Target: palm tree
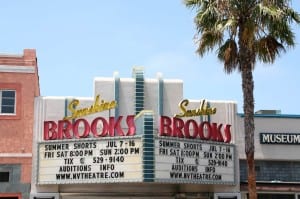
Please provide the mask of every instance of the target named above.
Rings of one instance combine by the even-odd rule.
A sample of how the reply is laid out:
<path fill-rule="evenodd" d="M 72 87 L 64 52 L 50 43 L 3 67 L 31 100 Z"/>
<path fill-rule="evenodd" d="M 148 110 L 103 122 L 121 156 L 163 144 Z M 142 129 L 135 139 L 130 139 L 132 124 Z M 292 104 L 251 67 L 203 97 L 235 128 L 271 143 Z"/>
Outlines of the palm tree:
<path fill-rule="evenodd" d="M 245 141 L 245 151 L 247 162 L 249 199 L 257 199 L 254 154 L 254 97 L 253 93 L 254 87 L 253 75 L 252 73 L 257 60 L 266 63 L 273 63 L 278 56 L 288 48 L 295 46 L 295 41 L 294 34 L 290 26 L 292 22 L 300 23 L 300 15 L 292 9 L 290 0 L 184 0 L 184 4 L 189 8 L 196 9 L 196 15 L 194 19 L 197 31 L 197 48 L 196 52 L 202 57 L 205 53 L 217 48 L 217 56 L 224 64 L 224 69 L 226 73 L 230 73 L 236 69 L 241 73 L 243 98 L 244 121 Z"/>

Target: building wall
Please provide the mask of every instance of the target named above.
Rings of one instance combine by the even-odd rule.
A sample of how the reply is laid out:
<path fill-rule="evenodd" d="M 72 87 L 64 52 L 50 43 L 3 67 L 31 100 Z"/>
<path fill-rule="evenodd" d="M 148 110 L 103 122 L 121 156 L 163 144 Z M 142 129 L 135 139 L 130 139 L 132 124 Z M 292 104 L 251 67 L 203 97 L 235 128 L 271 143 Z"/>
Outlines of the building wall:
<path fill-rule="evenodd" d="M 108 111 L 99 112 L 80 117 L 85 119 L 90 122 L 97 117 L 102 117 L 106 118 L 113 116 L 144 115 L 143 113 L 152 114 L 154 123 L 151 133 L 152 137 L 158 137 L 159 120 L 160 116 L 165 116 L 173 118 L 175 114 L 180 112 L 179 105 L 180 101 L 184 99 L 183 92 L 183 84 L 182 80 L 174 79 L 161 79 L 160 77 L 151 79 L 140 79 L 144 82 L 142 88 L 136 85 L 136 78 L 119 78 L 117 73 L 112 78 L 102 77 L 95 78 L 94 83 L 94 96 L 89 98 L 77 97 L 40 97 L 36 98 L 34 136 L 34 160 L 33 171 L 37 171 L 39 164 L 44 162 L 38 160 L 38 153 L 44 154 L 42 150 L 38 151 L 38 147 L 46 143 L 53 143 L 68 142 L 68 140 L 47 140 L 45 141 L 43 137 L 43 121 L 55 121 L 62 120 L 64 116 L 68 116 L 72 113 L 68 110 L 68 105 L 73 99 L 77 99 L 80 103 L 76 109 L 80 109 L 93 106 L 96 96 L 100 96 L 100 100 L 108 101 L 109 102 L 114 100 L 118 102 L 117 107 Z M 232 125 L 231 130 L 232 138 L 230 143 L 233 148 L 235 158 L 233 163 L 235 176 L 233 183 L 210 183 L 205 182 L 202 184 L 198 183 L 174 183 L 174 181 L 158 183 L 158 182 L 147 184 L 146 181 L 119 183 L 94 183 L 88 184 L 84 183 L 79 185 L 75 183 L 64 184 L 42 183 L 38 184 L 38 173 L 34 172 L 32 180 L 31 197 L 37 196 L 43 193 L 48 193 L 48 197 L 54 194 L 59 194 L 61 198 L 67 198 L 72 196 L 76 193 L 79 198 L 92 198 L 91 193 L 95 194 L 99 198 L 104 197 L 119 198 L 117 197 L 134 198 L 140 195 L 142 199 L 148 196 L 173 198 L 182 193 L 184 198 L 194 198 L 190 195 L 196 194 L 200 197 L 204 193 L 233 193 L 237 194 L 239 190 L 239 173 L 236 149 L 234 146 L 236 141 L 235 134 L 237 133 L 236 128 L 236 102 L 212 101 L 208 101 L 210 107 L 215 107 L 217 110 L 217 114 L 208 116 L 201 116 L 185 117 L 180 119 L 185 121 L 192 119 L 200 124 L 205 121 L 220 124 L 224 124 L 223 129 L 226 123 Z M 201 99 L 196 100 L 189 100 L 189 109 L 196 109 L 200 107 Z M 142 113 L 136 113 L 137 100 L 143 101 Z M 145 133 L 139 129 L 144 126 L 136 124 L 138 136 L 145 136 L 138 133 Z M 128 128 L 123 118 L 122 129 Z M 179 141 L 181 138 L 169 138 L 171 139 Z M 144 97 L 137 99 L 136 95 Z M 207 141 L 212 145 L 214 142 Z M 144 94 L 137 93 L 137 90 Z M 190 196 L 185 197 L 185 193 Z M 93 139 L 93 135 L 89 138 Z"/>
<path fill-rule="evenodd" d="M 9 182 L 3 183 L 0 182 L 0 197 L 9 194 L 18 193 L 18 197 L 27 198 L 29 195 L 31 178 L 32 156 L 32 146 L 34 114 L 34 98 L 40 95 L 36 53 L 34 49 L 25 49 L 21 55 L 16 55 L 0 54 L 0 89 L 16 89 L 16 115 L 0 115 L 0 172 L 9 172 Z"/>
<path fill-rule="evenodd" d="M 178 112 L 178 104 L 183 98 L 183 84 L 182 80 L 175 79 L 163 80 L 163 94 L 160 100 L 159 91 L 158 93 L 159 79 L 150 79 L 146 78 L 144 85 L 144 110 L 153 110 L 155 115 L 154 117 L 157 119 L 159 118 L 159 110 L 158 112 L 159 105 L 163 106 L 163 110 L 162 115 L 172 115 L 176 112 Z M 133 78 L 120 78 L 119 91 L 119 99 L 118 112 L 124 115 L 134 115 L 135 103 L 135 95 L 134 91 L 135 81 Z M 116 77 L 114 78 L 95 78 L 94 83 L 94 96 L 98 95 L 102 98 L 106 100 L 115 100 L 115 93 L 114 95 Z M 175 103 L 169 103 L 171 102 L 177 102 Z"/>
<path fill-rule="evenodd" d="M 296 115 L 275 115 L 271 116 L 255 115 L 255 132 L 254 136 L 255 146 L 255 159 L 260 160 L 289 160 L 300 161 L 300 156 L 296 153 L 291 153 L 299 150 L 299 145 L 287 144 L 260 144 L 260 133 L 300 133 L 300 117 Z M 237 133 L 237 144 L 239 149 L 239 159 L 245 159 L 244 146 L 245 142 L 244 140 L 243 117 L 238 117 L 238 131 L 242 133 Z"/>
<path fill-rule="evenodd" d="M 257 187 L 258 198 L 284 198 L 282 194 L 286 194 L 288 198 L 299 198 L 300 194 L 300 157 L 298 153 L 300 144 L 300 115 L 288 115 L 275 113 L 273 114 L 254 114 L 255 130 L 254 136 L 255 152 L 255 164 Z M 239 115 L 238 120 L 238 126 L 237 143 L 239 153 L 240 165 L 240 175 L 242 198 L 247 198 L 247 166 L 244 148 L 245 144 L 244 137 L 244 120 L 243 115 Z M 277 135 L 284 136 L 283 140 L 280 136 L 276 142 L 275 136 L 267 143 L 262 143 L 261 137 L 261 133 L 273 136 Z M 290 139 L 289 144 L 286 137 L 291 135 L 296 136 L 296 139 Z"/>

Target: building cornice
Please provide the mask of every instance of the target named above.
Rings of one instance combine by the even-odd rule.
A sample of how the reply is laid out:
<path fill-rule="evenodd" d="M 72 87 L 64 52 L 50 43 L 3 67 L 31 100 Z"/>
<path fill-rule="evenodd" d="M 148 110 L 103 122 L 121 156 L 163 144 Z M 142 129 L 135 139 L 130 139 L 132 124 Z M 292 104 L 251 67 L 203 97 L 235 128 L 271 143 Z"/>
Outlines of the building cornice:
<path fill-rule="evenodd" d="M 0 65 L 0 72 L 21 73 L 35 73 L 35 67 L 33 66 L 24 66 L 4 65 Z"/>
<path fill-rule="evenodd" d="M 32 157 L 32 153 L 0 153 L 0 158 L 18 158 L 16 157 L 21 158 L 26 158 L 30 157 L 30 158 Z"/>

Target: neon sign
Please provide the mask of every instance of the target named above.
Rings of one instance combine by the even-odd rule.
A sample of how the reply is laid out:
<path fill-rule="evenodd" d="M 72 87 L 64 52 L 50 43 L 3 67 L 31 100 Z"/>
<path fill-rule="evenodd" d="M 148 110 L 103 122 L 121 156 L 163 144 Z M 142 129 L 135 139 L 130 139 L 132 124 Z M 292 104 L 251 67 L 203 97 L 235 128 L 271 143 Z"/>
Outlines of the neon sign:
<path fill-rule="evenodd" d="M 115 102 L 114 100 L 109 102 L 107 101 L 101 100 L 100 102 L 100 95 L 97 95 L 92 105 L 89 107 L 84 108 L 80 109 L 76 109 L 76 108 L 80 103 L 80 101 L 76 99 L 72 100 L 69 104 L 67 109 L 71 111 L 71 116 L 67 116 L 62 119 L 67 120 L 68 120 L 77 118 L 88 115 L 103 111 L 112 109 L 116 108 L 117 104 L 116 100 Z"/>
<path fill-rule="evenodd" d="M 219 142 L 230 143 L 231 141 L 231 125 L 226 123 L 226 125 L 215 123 L 211 123 L 207 121 L 198 122 L 192 119 L 185 121 L 180 118 L 187 117 L 192 117 L 206 115 L 211 115 L 216 114 L 217 109 L 214 107 L 209 107 L 205 100 L 201 100 L 200 103 L 199 108 L 193 109 L 187 109 L 190 100 L 184 99 L 179 104 L 180 113 L 171 118 L 167 116 L 161 116 L 160 119 L 159 135 L 162 136 L 183 138 L 196 139 L 207 140 Z"/>
<path fill-rule="evenodd" d="M 209 106 L 205 100 L 201 100 L 199 108 L 195 109 L 187 109 L 188 104 L 189 106 L 189 100 L 187 99 L 183 99 L 179 104 L 179 109 L 182 111 L 178 114 L 175 114 L 175 117 L 191 117 L 205 115 L 211 115 L 216 114 L 216 108 L 207 107 Z"/>

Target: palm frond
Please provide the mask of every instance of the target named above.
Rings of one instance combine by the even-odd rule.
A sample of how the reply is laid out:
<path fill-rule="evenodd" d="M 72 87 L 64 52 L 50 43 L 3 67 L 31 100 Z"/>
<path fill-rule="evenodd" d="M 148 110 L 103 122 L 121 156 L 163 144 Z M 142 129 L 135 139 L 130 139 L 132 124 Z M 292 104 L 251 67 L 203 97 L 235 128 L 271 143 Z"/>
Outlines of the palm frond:
<path fill-rule="evenodd" d="M 220 13 L 219 11 L 214 4 L 214 1 L 208 2 L 209 1 L 204 1 L 201 3 L 201 7 L 199 8 L 194 21 L 196 25 L 197 29 L 200 34 L 206 30 L 214 29 L 217 23 L 218 25 L 220 18 Z"/>
<path fill-rule="evenodd" d="M 238 48 L 236 43 L 235 40 L 231 39 L 228 39 L 218 50 L 218 57 L 220 61 L 224 62 L 224 69 L 226 73 L 230 73 L 236 69 L 238 65 Z"/>
<path fill-rule="evenodd" d="M 198 48 L 196 52 L 201 56 L 202 56 L 207 52 L 213 50 L 214 47 L 219 45 L 222 43 L 223 39 L 223 34 L 219 31 L 205 31 L 201 36 L 201 37 L 198 42 Z"/>
<path fill-rule="evenodd" d="M 300 22 L 300 14 L 295 11 L 292 9 L 287 9 L 287 12 L 291 19 L 292 20 L 293 20 L 297 23 L 299 24 Z"/>
<path fill-rule="evenodd" d="M 295 39 L 295 36 L 286 20 L 279 22 L 269 22 L 268 26 L 269 34 L 270 35 L 271 35 L 275 38 L 277 38 L 280 42 L 288 47 L 292 47 L 296 44 L 294 43 Z"/>
<path fill-rule="evenodd" d="M 278 20 L 276 19 L 280 20 L 280 19 L 283 15 L 284 14 L 281 9 L 280 9 L 277 7 L 273 5 L 264 5 L 263 3 L 259 3 L 261 4 L 258 4 L 258 7 L 260 11 L 261 16 L 264 17 L 268 18 L 270 20 Z"/>
<path fill-rule="evenodd" d="M 192 7 L 190 8 L 200 7 L 202 3 L 202 0 L 184 0 L 183 3 L 184 3 L 186 7 Z"/>
<path fill-rule="evenodd" d="M 281 50 L 285 52 L 285 50 L 284 46 L 280 43 L 273 37 L 270 35 L 267 36 L 260 39 L 256 42 L 256 51 L 258 59 L 265 63 L 272 63 L 274 62 L 276 57 L 280 54 Z"/>
<path fill-rule="evenodd" d="M 232 19 L 227 19 L 222 21 L 222 23 L 219 23 L 217 26 L 218 31 L 224 32 L 226 29 L 230 29 L 231 31 L 235 31 L 235 33 L 237 28 L 238 22 L 236 19 L 230 18 Z"/>
<path fill-rule="evenodd" d="M 294 40 L 295 40 L 294 33 L 292 32 L 290 24 L 293 22 L 300 23 L 300 15 L 287 5 L 288 1 L 280 0 L 264 1 L 264 2 L 260 3 L 258 7 L 260 11 L 257 23 L 260 28 L 264 34 L 264 37 L 268 35 L 272 36 L 276 39 L 280 41 L 280 43 L 288 47 L 292 47 L 295 45 Z"/>

